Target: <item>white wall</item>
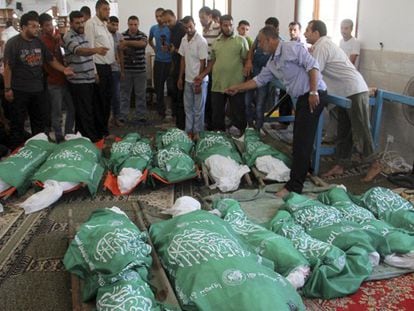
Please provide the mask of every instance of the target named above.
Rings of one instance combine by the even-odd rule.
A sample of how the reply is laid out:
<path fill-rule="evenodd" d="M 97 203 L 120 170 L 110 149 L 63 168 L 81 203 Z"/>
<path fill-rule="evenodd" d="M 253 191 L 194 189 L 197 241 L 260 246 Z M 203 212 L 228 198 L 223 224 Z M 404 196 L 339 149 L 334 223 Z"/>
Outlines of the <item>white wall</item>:
<path fill-rule="evenodd" d="M 366 49 L 380 49 L 379 42 L 384 42 L 384 50 L 406 52 L 414 52 L 414 41 L 412 35 L 412 31 L 414 28 L 414 20 L 413 16 L 414 8 L 414 1 L 410 0 L 396 0 L 392 1 L 386 0 L 362 0 L 360 6 L 358 24 L 358 36 L 362 43 L 362 47 Z"/>

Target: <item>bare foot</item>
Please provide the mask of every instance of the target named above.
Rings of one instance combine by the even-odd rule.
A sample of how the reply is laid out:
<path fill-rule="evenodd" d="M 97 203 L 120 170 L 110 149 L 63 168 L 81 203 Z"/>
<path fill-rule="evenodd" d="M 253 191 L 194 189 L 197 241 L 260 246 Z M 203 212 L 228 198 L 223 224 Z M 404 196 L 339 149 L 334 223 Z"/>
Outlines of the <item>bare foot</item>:
<path fill-rule="evenodd" d="M 371 182 L 375 177 L 381 173 L 382 169 L 382 165 L 377 161 L 376 161 L 372 163 L 365 177 L 360 180 L 363 182 Z"/>
<path fill-rule="evenodd" d="M 340 175 L 344 173 L 344 168 L 340 165 L 336 165 L 327 172 L 323 174 L 322 173 L 322 177 L 328 177 L 338 175 Z"/>
<path fill-rule="evenodd" d="M 285 188 L 283 188 L 277 192 L 276 195 L 276 196 L 280 198 L 284 198 L 286 196 L 291 192 Z"/>

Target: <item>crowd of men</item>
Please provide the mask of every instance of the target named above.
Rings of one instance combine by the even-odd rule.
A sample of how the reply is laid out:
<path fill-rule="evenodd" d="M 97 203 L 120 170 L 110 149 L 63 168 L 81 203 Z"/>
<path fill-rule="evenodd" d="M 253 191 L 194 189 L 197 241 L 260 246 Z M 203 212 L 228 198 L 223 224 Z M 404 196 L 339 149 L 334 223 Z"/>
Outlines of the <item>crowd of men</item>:
<path fill-rule="evenodd" d="M 109 1 L 97 0 L 95 8 L 96 13 L 93 17 L 88 7 L 69 14 L 70 29 L 64 34 L 56 32 L 52 17 L 45 13 L 28 12 L 20 18 L 20 32 L 8 39 L 4 51 L 4 114 L 0 120 L 5 134 L 1 141 L 12 149 L 22 144 L 31 135 L 25 131 L 25 119 L 29 117 L 32 135 L 42 132 L 53 132 L 56 142 L 64 141 L 64 135 L 76 131 L 96 142 L 110 135 L 109 126 L 123 127 L 127 122 L 133 125 L 147 124 L 147 72 L 146 49 L 148 44 L 155 53 L 153 74 L 156 97 L 156 109 L 160 119 L 166 118 L 166 105 L 164 99 L 164 87 L 166 83 L 171 102 L 171 111 L 178 127 L 183 129 L 196 141 L 203 130 L 229 131 L 240 136 L 248 125 L 261 131 L 265 111 L 274 104 L 275 98 L 285 98 L 279 108 L 281 115 L 289 115 L 295 110 L 292 171 L 290 180 L 277 195 L 283 196 L 292 191 L 300 193 L 308 171 L 318 119 L 325 105 L 324 98 L 327 92 L 352 99 L 351 110 L 338 109 L 338 163 L 325 176 L 341 174 L 350 158 L 354 147 L 366 158 L 373 162 L 366 180 L 370 180 L 380 167 L 375 159 L 368 115 L 368 88 L 357 68 L 359 60 L 359 43 L 352 35 L 353 21 L 343 20 L 341 27 L 343 39 L 339 48 L 328 38 L 325 24 L 317 19 L 309 22 L 303 37 L 300 23 L 293 21 L 288 25 L 290 41 L 283 40 L 279 34 L 279 20 L 274 17 L 267 18 L 262 29 L 254 40 L 248 36 L 250 24 L 245 20 L 238 22 L 236 35 L 233 17 L 205 7 L 200 9 L 198 18 L 203 28 L 202 34 L 196 31 L 196 19 L 190 15 L 178 20 L 173 10 L 158 8 L 155 12 L 156 24 L 151 27 L 148 35 L 140 31 L 139 17 L 132 15 L 128 18 L 127 30 L 120 34 L 118 17 L 110 15 Z M 135 112 L 130 111 L 131 91 L 134 90 Z M 62 127 L 62 108 L 66 110 L 65 123 Z"/>

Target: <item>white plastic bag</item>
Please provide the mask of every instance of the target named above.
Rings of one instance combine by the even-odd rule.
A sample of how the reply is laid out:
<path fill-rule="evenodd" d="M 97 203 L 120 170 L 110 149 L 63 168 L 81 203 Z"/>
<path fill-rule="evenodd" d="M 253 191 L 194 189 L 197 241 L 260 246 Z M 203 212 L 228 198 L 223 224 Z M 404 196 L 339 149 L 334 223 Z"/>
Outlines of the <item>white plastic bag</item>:
<path fill-rule="evenodd" d="M 118 187 L 121 193 L 121 194 L 125 194 L 132 190 L 137 184 L 142 175 L 142 173 L 140 170 L 132 168 L 123 168 L 119 173 L 117 180 Z"/>
<path fill-rule="evenodd" d="M 255 162 L 256 168 L 260 171 L 267 174 L 265 179 L 278 181 L 279 182 L 285 182 L 289 181 L 290 177 L 290 169 L 286 166 L 284 162 L 269 155 L 265 155 L 267 156 L 262 156 L 257 158 Z"/>
<path fill-rule="evenodd" d="M 209 170 L 210 175 L 214 179 L 215 183 L 212 187 L 218 187 L 220 191 L 225 192 L 237 190 L 240 184 L 240 180 L 244 174 L 250 172 L 249 166 L 244 165 L 240 165 L 235 161 L 229 157 L 225 157 L 220 155 L 212 155 L 206 159 L 205 164 Z"/>
<path fill-rule="evenodd" d="M 78 183 L 66 182 L 58 182 L 54 180 L 46 180 L 44 184 L 44 189 L 34 194 L 18 205 L 19 206 L 24 209 L 26 214 L 33 213 L 48 207 L 60 199 L 64 191 L 72 189 L 78 185 Z"/>
<path fill-rule="evenodd" d="M 414 269 L 414 252 L 409 252 L 411 253 L 400 255 L 402 254 L 393 254 L 385 256 L 384 261 L 388 265 L 400 268 L 409 269 Z"/>
<path fill-rule="evenodd" d="M 175 201 L 174 205 L 170 208 L 164 209 L 162 213 L 171 215 L 174 217 L 189 213 L 193 211 L 200 210 L 201 206 L 200 202 L 193 198 L 189 196 L 182 196 Z"/>

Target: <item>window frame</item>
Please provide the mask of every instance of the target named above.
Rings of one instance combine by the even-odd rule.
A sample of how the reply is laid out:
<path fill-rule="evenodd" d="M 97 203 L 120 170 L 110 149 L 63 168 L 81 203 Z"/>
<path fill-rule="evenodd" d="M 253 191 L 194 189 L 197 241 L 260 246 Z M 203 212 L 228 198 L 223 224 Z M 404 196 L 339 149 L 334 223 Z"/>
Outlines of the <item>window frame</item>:
<path fill-rule="evenodd" d="M 183 6 L 182 2 L 186 0 L 177 0 L 177 18 L 180 19 L 181 19 L 185 16 L 181 16 L 183 15 L 182 8 L 183 10 Z M 232 9 L 232 0 L 226 0 L 227 2 L 228 11 L 229 12 L 225 13 L 231 15 Z M 191 7 L 192 5 L 192 1 L 194 0 L 190 0 L 191 2 Z M 203 5 L 205 2 L 205 0 L 203 0 Z M 215 0 L 212 1 L 215 2 Z M 213 6 L 212 10 L 214 8 Z M 197 17 L 192 17 L 195 18 Z"/>

